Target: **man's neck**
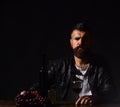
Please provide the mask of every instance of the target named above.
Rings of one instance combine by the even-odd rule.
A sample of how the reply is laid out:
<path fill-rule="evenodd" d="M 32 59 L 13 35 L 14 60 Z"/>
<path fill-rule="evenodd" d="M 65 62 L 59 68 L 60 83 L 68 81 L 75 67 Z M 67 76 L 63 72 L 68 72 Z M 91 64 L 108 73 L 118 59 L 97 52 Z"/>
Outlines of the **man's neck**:
<path fill-rule="evenodd" d="M 82 68 L 86 68 L 88 65 L 89 64 L 85 62 L 87 61 L 85 61 L 81 58 L 79 58 L 75 56 L 74 57 L 75 63 L 78 67 Z"/>

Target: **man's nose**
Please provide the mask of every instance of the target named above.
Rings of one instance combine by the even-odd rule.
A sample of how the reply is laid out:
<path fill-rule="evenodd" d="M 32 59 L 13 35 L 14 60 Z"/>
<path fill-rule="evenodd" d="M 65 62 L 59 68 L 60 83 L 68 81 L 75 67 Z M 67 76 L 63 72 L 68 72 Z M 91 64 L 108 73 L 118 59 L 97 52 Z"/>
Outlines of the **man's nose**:
<path fill-rule="evenodd" d="M 82 45 L 82 39 L 79 39 L 78 41 L 78 45 Z"/>

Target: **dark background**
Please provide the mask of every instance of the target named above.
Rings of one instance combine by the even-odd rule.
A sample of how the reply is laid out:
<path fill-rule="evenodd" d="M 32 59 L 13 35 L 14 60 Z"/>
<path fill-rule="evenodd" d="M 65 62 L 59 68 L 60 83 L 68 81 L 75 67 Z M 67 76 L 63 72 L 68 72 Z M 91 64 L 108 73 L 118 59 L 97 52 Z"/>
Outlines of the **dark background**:
<path fill-rule="evenodd" d="M 120 46 L 119 48 L 120 43 L 119 39 L 120 33 L 120 21 L 119 12 L 120 8 L 119 3 L 108 0 L 103 0 L 95 1 L 89 0 L 69 1 L 65 1 L 51 0 L 43 1 L 39 0 L 39 2 L 34 0 L 30 1 L 31 0 L 17 1 L 5 0 L 1 2 L 0 6 L 1 14 L 0 12 L 1 20 L 1 29 L 0 33 L 1 37 L 1 46 L 0 44 L 1 54 L 0 87 L 0 99 L 13 99 L 20 91 L 29 87 L 38 80 L 38 74 L 40 67 L 42 55 L 44 52 L 50 60 L 61 56 L 66 55 L 70 52 L 69 40 L 68 39 L 71 33 L 71 29 L 75 23 L 82 19 L 88 20 L 92 23 L 94 30 L 96 41 L 95 49 L 100 53 L 104 55 L 108 61 L 110 65 L 112 71 L 112 75 L 118 90 L 120 89 L 120 77 L 119 79 L 120 71 L 120 62 L 119 64 L 120 56 Z"/>

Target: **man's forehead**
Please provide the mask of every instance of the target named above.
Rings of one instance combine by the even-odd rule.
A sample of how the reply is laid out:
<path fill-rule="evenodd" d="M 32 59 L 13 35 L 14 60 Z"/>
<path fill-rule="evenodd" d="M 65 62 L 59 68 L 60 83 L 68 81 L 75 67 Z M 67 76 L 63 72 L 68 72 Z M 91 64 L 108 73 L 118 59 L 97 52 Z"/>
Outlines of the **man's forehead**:
<path fill-rule="evenodd" d="M 85 35 L 86 33 L 87 32 L 76 30 L 74 30 L 71 35 L 71 36 L 80 37 Z"/>

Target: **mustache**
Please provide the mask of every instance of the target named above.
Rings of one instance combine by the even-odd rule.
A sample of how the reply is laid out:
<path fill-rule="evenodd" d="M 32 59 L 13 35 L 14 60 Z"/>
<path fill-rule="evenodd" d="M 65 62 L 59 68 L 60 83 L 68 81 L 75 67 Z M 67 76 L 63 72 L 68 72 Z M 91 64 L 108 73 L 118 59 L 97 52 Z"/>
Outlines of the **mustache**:
<path fill-rule="evenodd" d="M 80 48 L 83 49 L 85 48 L 83 46 L 79 46 L 74 49 L 77 50 Z"/>

